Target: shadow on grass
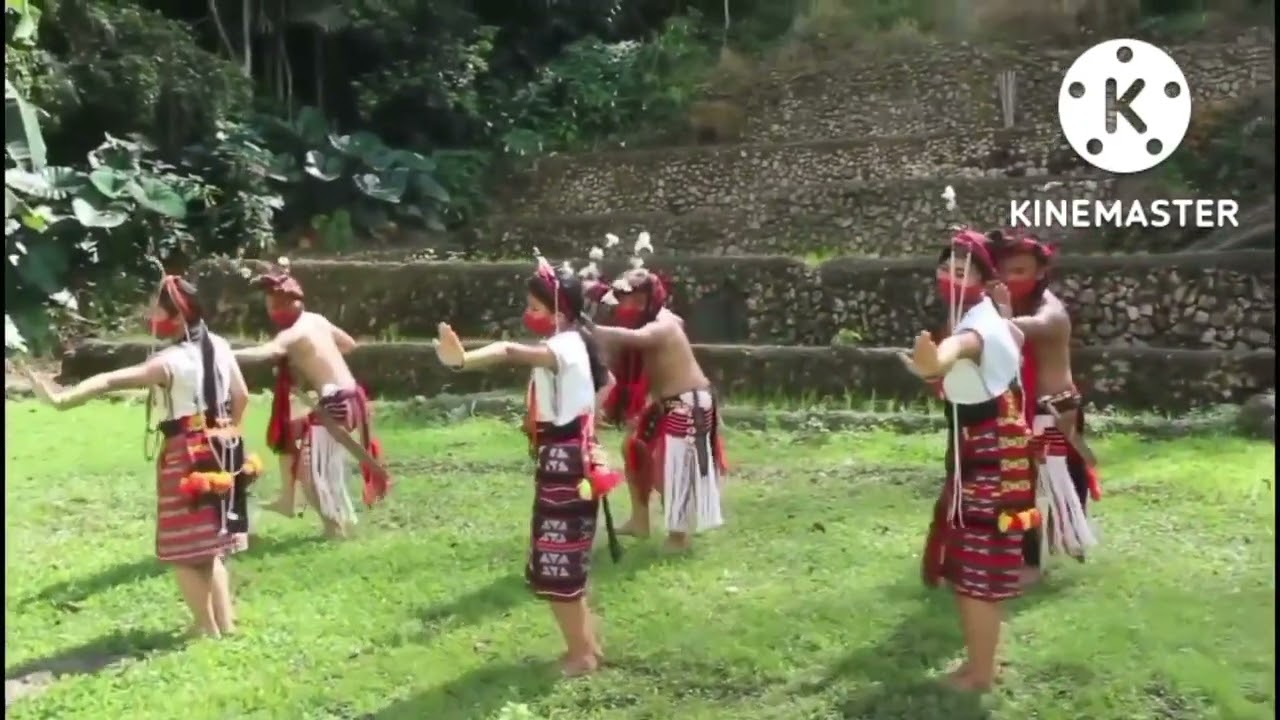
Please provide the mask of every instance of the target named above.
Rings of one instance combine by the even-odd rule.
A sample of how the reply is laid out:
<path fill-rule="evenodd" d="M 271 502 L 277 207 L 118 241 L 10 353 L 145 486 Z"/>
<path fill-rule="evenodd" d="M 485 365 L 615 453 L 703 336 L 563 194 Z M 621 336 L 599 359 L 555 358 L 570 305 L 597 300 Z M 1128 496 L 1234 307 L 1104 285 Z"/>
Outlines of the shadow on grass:
<path fill-rule="evenodd" d="M 421 609 L 416 614 L 423 626 L 423 632 L 416 640 L 426 642 L 445 632 L 472 625 L 480 624 L 489 618 L 500 616 L 527 602 L 538 602 L 529 589 L 520 562 L 525 551 L 513 548 L 512 563 L 518 572 L 497 579 L 482 587 Z M 630 578 L 667 558 L 652 545 L 635 545 L 626 549 L 619 563 L 614 563 L 603 548 L 597 549 L 593 557 L 591 579 L 593 587 L 607 586 Z M 607 608 L 592 602 L 602 618 L 607 616 Z"/>
<path fill-rule="evenodd" d="M 553 663 L 529 660 L 521 663 L 501 663 L 485 665 L 439 686 L 398 701 L 366 717 L 371 720 L 478 720 L 495 716 L 506 703 L 535 704 L 552 690 L 559 677 L 557 669 Z"/>
<path fill-rule="evenodd" d="M 38 674 L 48 674 L 54 676 L 95 674 L 121 661 L 176 650 L 187 643 L 186 635 L 180 633 L 135 630 L 115 632 L 49 656 L 30 661 L 6 670 L 6 681 Z"/>
<path fill-rule="evenodd" d="M 844 718 L 946 718 L 950 720 L 986 720 L 991 717 L 990 710 L 984 706 L 980 695 L 956 692 L 942 685 L 940 676 L 931 678 L 949 660 L 963 655 L 963 642 L 952 594 L 944 590 L 928 590 L 915 583 L 904 583 L 889 591 L 891 601 L 914 602 L 917 606 L 882 642 L 855 651 L 830 667 L 821 679 L 803 686 L 802 692 L 815 693 L 852 681 L 866 690 L 849 692 L 835 703 Z M 1006 605 L 1006 613 L 1012 615 L 1029 606 L 1049 599 L 1068 588 L 1060 582 L 1040 585 L 1020 599 Z"/>
<path fill-rule="evenodd" d="M 141 559 L 116 565 L 88 576 L 51 584 L 20 602 L 24 606 L 41 603 L 52 604 L 63 610 L 74 612 L 79 610 L 79 605 L 95 595 L 109 591 L 116 587 L 139 583 L 164 575 L 169 569 L 167 565 L 158 561 L 153 555 Z M 287 554 L 298 550 L 328 542 L 318 534 L 292 536 L 282 539 L 267 537 L 251 536 L 249 551 L 232 556 L 232 562 L 261 555 Z"/>

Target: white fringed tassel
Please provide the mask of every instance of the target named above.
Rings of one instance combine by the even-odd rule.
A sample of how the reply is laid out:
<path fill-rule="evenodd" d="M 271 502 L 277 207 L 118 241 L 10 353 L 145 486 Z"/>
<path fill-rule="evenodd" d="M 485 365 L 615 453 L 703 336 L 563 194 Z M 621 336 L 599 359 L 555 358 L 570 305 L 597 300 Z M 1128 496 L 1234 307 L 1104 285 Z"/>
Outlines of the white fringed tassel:
<path fill-rule="evenodd" d="M 668 532 L 679 532 L 691 534 L 720 527 L 724 523 L 720 499 L 718 473 L 713 463 L 704 477 L 699 470 L 695 436 L 686 438 L 666 436 L 662 439 L 666 444 L 664 453 L 663 488 L 666 527 Z M 713 458 L 709 438 L 703 438 L 703 442 L 707 443 L 708 457 Z"/>
<path fill-rule="evenodd" d="M 1098 544 L 1098 540 L 1076 492 L 1066 457 L 1051 455 L 1040 461 L 1037 505 L 1045 521 L 1045 529 L 1042 540 L 1042 551 L 1047 550 L 1053 553 L 1064 553 L 1074 557 L 1082 556 L 1088 549 Z M 1039 415 L 1035 420 L 1035 431 L 1038 435 L 1054 425 L 1053 418 Z"/>
<path fill-rule="evenodd" d="M 346 485 L 347 464 L 348 456 L 346 449 L 331 436 L 327 429 L 321 426 L 311 427 L 309 448 L 310 474 L 321 514 L 328 519 L 346 526 L 357 524 L 355 509 Z"/>

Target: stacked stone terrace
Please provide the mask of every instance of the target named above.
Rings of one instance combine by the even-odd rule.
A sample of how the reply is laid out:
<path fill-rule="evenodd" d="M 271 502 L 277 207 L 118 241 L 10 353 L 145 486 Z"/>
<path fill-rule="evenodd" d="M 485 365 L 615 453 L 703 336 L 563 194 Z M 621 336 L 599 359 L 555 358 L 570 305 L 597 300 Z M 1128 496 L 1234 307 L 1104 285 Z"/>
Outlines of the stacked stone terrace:
<path fill-rule="evenodd" d="M 1061 75 L 1078 52 L 938 46 L 899 57 L 842 60 L 797 76 L 769 75 L 747 102 L 750 119 L 746 144 L 550 157 L 510 181 L 503 213 L 457 238 L 480 261 L 295 261 L 294 270 L 308 291 L 310 305 L 369 341 L 354 356 L 355 369 L 383 396 L 417 396 L 516 387 L 517 373 L 441 373 L 429 344 L 437 322 L 445 318 L 468 339 L 517 336 L 531 248 L 576 264 L 610 232 L 632 239 L 640 229 L 651 233 L 659 254 L 648 263 L 677 279 L 672 309 L 683 315 L 704 365 L 730 401 L 735 394 L 912 400 L 921 396 L 920 384 L 905 373 L 893 354 L 941 311 L 931 291 L 935 252 L 953 224 L 1004 225 L 1012 199 L 1110 197 L 1117 182 L 1084 166 L 1061 138 L 1054 115 Z M 1067 248 L 1056 287 L 1074 311 L 1077 373 L 1095 404 L 1172 411 L 1232 400 L 1275 385 L 1275 260 L 1273 250 L 1190 255 L 1156 247 L 1140 255 L 1116 254 L 1101 243 Z M 1274 81 L 1274 44 L 1249 41 L 1172 48 L 1199 103 L 1225 98 Z M 253 338 L 268 331 L 258 302 L 246 302 L 246 283 L 230 262 L 202 265 L 201 284 L 223 333 Z M 79 376 L 116 365 L 144 351 L 127 343 L 95 342 L 81 347 L 63 363 L 66 375 Z M 940 195 L 948 184 L 959 194 L 960 211 L 948 212 Z M 997 74 L 1013 71 L 1014 96 L 997 92 Z"/>

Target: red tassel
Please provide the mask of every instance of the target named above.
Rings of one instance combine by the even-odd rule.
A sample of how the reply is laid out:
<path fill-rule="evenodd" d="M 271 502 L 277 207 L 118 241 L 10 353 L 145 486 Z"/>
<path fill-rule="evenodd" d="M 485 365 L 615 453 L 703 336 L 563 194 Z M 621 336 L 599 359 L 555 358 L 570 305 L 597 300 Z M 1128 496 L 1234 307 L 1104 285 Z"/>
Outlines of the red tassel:
<path fill-rule="evenodd" d="M 625 478 L 623 474 L 603 466 L 594 466 L 588 471 L 588 476 L 595 498 L 602 498 L 622 484 Z"/>
<path fill-rule="evenodd" d="M 1024 416 L 1028 428 L 1034 427 L 1034 420 L 1038 407 L 1038 401 L 1036 396 L 1038 380 L 1038 366 L 1034 354 L 1034 345 L 1028 340 L 1022 347 L 1022 357 L 1021 378 Z"/>
<path fill-rule="evenodd" d="M 375 504 L 385 498 L 389 491 L 390 477 L 377 473 L 374 468 L 362 464 L 361 469 L 364 480 L 363 499 L 366 506 L 371 508 Z M 382 448 L 378 439 L 370 439 L 367 448 L 371 457 L 375 460 L 382 461 Z"/>
<path fill-rule="evenodd" d="M 294 438 L 290 438 L 291 416 L 292 411 L 290 396 L 292 388 L 291 374 L 286 360 L 282 360 L 278 363 L 270 418 L 267 430 L 266 444 L 276 455 L 294 452 Z"/>
<path fill-rule="evenodd" d="M 1090 467 L 1086 467 L 1086 477 L 1088 482 L 1089 490 L 1091 497 L 1094 501 L 1100 501 L 1102 498 L 1102 492 L 1100 484 L 1100 478 L 1095 468 Z"/>
<path fill-rule="evenodd" d="M 942 511 L 943 499 L 935 507 L 934 516 L 931 520 L 922 556 L 922 579 L 925 585 L 932 588 L 940 585 L 945 570 L 946 540 L 946 524 L 942 517 Z M 948 493 L 944 493 L 944 498 Z"/>
<path fill-rule="evenodd" d="M 730 471 L 725 455 L 723 439 L 717 431 L 713 450 L 718 473 L 722 476 L 728 475 Z"/>
<path fill-rule="evenodd" d="M 624 442 L 624 458 L 625 466 L 632 475 L 638 477 L 643 471 L 647 465 L 647 456 L 649 451 L 647 445 L 633 434 L 627 436 Z"/>

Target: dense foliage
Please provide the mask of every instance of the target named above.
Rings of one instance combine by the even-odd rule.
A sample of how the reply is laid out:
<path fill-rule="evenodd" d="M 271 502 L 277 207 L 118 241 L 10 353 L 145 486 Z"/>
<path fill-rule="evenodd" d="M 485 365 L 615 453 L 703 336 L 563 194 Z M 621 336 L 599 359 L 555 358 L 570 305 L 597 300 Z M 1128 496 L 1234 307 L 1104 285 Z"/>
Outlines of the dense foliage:
<path fill-rule="evenodd" d="M 934 30 L 936 0 L 542 0 L 209 0 L 200 4 L 159 0 L 6 0 L 6 347 L 18 328 L 34 346 L 50 347 L 50 312 L 66 319 L 112 317 L 152 283 L 157 263 L 179 268 L 194 257 L 213 253 L 252 256 L 271 252 L 279 241 L 340 251 L 362 242 L 398 239 L 459 226 L 483 211 L 492 168 L 497 161 L 615 142 L 660 141 L 702 86 L 724 44 L 754 49 L 804 34 L 806 30 L 865 33 L 905 26 L 922 33 Z M 1181 7 L 1199 0 L 1161 0 Z"/>
<path fill-rule="evenodd" d="M 623 0 L 516 4 L 463 0 L 215 0 L 194 6 L 150 0 L 6 0 L 6 284 L 7 330 L 20 327 L 27 340 L 47 347 L 48 312 L 102 315 L 110 298 L 128 303 L 131 289 L 145 288 L 157 262 L 180 267 L 192 257 L 212 253 L 255 255 L 271 251 L 280 239 L 341 251 L 359 241 L 455 227 L 483 210 L 488 171 L 496 158 L 576 148 L 626 136 L 636 127 L 662 125 L 678 115 L 712 56 L 685 3 Z"/>

